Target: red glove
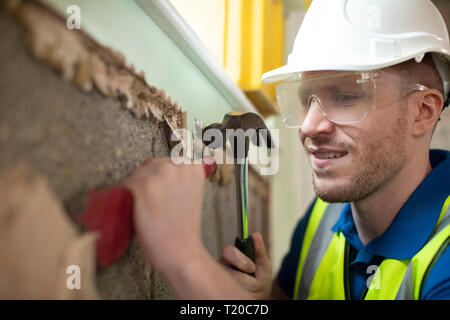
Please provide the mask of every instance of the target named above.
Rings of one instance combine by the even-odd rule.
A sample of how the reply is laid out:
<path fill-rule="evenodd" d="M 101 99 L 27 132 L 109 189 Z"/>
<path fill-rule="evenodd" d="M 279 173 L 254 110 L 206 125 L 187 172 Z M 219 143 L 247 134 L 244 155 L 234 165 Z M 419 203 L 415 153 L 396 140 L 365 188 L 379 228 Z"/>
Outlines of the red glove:
<path fill-rule="evenodd" d="M 92 232 L 97 232 L 99 235 L 96 246 L 98 262 L 101 267 L 108 266 L 121 257 L 128 247 L 134 234 L 133 215 L 133 195 L 128 189 L 118 186 L 111 187 L 92 191 L 89 194 L 89 201 L 86 210 L 79 216 L 78 220 L 85 229 Z M 206 178 L 215 173 L 217 166 L 213 158 L 205 159 L 203 165 Z"/>

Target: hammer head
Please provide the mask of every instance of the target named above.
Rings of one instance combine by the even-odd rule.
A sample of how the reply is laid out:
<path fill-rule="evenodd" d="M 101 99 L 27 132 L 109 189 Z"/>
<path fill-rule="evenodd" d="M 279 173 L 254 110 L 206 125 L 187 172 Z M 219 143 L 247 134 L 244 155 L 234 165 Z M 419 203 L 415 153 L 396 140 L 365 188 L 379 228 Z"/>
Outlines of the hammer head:
<path fill-rule="evenodd" d="M 249 112 L 239 112 L 236 111 L 225 114 L 222 123 L 214 123 L 208 126 L 203 129 L 203 133 L 210 129 L 218 129 L 222 133 L 224 146 L 225 145 L 227 137 L 226 133 L 227 129 L 237 130 L 239 129 L 243 130 L 243 131 L 253 144 L 260 146 L 264 142 L 268 148 L 274 148 L 275 146 L 268 129 L 263 120 L 260 116 L 255 113 Z M 213 141 L 204 141 L 206 145 L 210 145 Z M 265 134 L 260 134 L 261 130 L 265 130 Z"/>

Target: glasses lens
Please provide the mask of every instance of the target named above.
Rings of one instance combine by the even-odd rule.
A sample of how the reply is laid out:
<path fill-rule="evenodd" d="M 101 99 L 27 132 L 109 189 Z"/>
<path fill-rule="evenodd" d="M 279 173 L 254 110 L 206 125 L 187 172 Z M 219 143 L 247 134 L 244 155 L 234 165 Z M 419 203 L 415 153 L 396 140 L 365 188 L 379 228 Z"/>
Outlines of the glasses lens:
<path fill-rule="evenodd" d="M 277 95 L 277 99 L 283 120 L 288 127 L 300 127 L 302 124 L 309 110 L 313 105 L 317 105 L 320 109 L 322 113 L 327 119 L 336 123 L 355 123 L 364 119 L 369 110 L 375 106 L 375 80 L 370 72 L 346 73 L 337 73 L 327 74 L 326 76 L 304 77 L 298 80 L 286 82 L 276 86 Z"/>

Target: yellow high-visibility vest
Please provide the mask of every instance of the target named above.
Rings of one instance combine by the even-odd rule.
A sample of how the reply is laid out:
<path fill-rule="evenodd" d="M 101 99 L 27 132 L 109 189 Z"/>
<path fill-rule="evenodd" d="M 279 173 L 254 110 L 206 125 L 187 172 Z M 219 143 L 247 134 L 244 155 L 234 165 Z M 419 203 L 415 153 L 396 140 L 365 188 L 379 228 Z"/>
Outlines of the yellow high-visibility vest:
<path fill-rule="evenodd" d="M 328 204 L 318 198 L 313 207 L 305 232 L 298 265 L 294 293 L 294 299 L 350 299 L 350 290 L 348 273 L 349 245 L 341 232 L 335 233 L 331 229 L 339 218 L 344 204 Z M 439 218 L 432 234 L 422 249 L 411 258 L 403 260 L 395 259 L 385 259 L 377 268 L 370 285 L 365 291 L 362 298 L 369 300 L 379 299 L 384 300 L 399 299 L 418 300 L 426 277 L 434 264 L 450 243 L 450 196 L 448 196 L 441 210 Z"/>

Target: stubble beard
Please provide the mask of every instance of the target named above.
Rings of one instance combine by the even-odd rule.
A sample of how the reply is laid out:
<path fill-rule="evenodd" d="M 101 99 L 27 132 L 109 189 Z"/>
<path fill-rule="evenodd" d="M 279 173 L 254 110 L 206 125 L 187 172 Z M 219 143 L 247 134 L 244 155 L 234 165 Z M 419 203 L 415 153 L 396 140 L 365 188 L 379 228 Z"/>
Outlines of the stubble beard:
<path fill-rule="evenodd" d="M 317 181 L 316 175 L 313 171 L 313 187 L 317 196 L 326 202 L 349 202 L 361 200 L 367 197 L 381 189 L 392 180 L 395 175 L 400 172 L 406 162 L 406 120 L 404 116 L 397 119 L 396 128 L 388 134 L 368 144 L 365 150 L 359 149 L 359 153 L 363 155 L 358 162 L 354 164 L 354 173 L 347 184 L 329 187 L 320 185 Z"/>

